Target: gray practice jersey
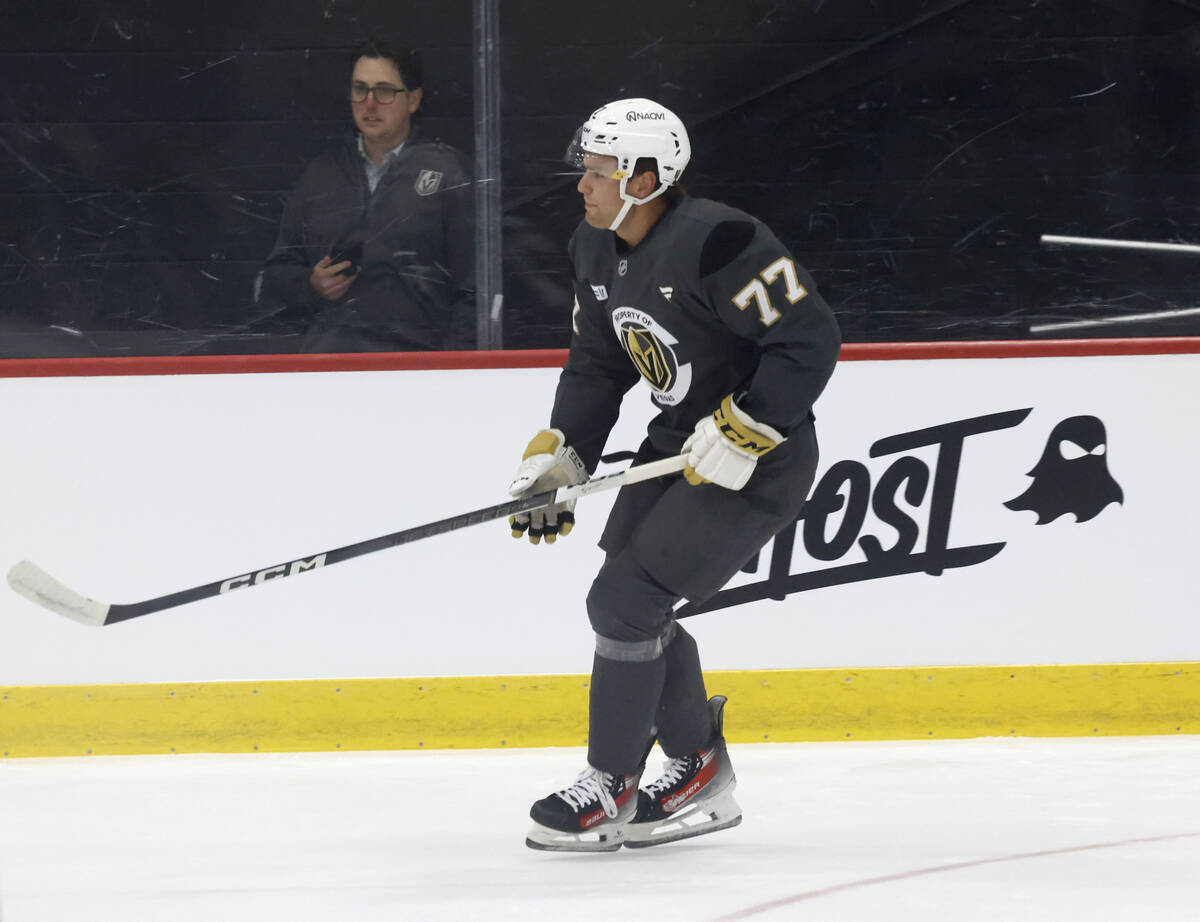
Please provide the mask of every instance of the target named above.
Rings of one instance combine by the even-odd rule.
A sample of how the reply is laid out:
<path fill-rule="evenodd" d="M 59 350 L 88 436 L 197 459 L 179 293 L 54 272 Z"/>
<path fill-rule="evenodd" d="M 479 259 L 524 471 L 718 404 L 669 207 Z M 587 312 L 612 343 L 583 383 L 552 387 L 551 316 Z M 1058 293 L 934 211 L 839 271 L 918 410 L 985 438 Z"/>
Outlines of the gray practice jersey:
<path fill-rule="evenodd" d="M 812 406 L 832 373 L 841 342 L 836 320 L 809 276 L 765 225 L 742 211 L 709 200 L 684 197 L 661 217 L 644 239 L 632 250 L 614 233 L 581 223 L 570 240 L 576 300 L 570 353 L 559 382 L 551 418 L 593 471 L 619 411 L 621 398 L 641 377 L 647 381 L 659 413 L 649 426 L 649 439 L 663 455 L 676 453 L 699 419 L 715 411 L 725 396 L 733 392 L 737 405 L 752 417 L 786 434 L 810 418 Z"/>

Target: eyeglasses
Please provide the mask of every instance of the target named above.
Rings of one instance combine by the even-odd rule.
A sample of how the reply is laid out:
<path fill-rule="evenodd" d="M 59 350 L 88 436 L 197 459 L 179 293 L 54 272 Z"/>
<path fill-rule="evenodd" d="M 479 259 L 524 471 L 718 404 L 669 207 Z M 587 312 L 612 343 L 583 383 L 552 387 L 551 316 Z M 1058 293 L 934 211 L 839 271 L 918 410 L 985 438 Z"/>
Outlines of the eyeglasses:
<path fill-rule="evenodd" d="M 366 101 L 369 94 L 373 94 L 377 103 L 383 105 L 391 104 L 399 93 L 408 93 L 407 88 L 398 88 L 385 84 L 372 86 L 359 82 L 352 82 L 349 89 L 349 97 L 351 101 L 360 103 Z"/>

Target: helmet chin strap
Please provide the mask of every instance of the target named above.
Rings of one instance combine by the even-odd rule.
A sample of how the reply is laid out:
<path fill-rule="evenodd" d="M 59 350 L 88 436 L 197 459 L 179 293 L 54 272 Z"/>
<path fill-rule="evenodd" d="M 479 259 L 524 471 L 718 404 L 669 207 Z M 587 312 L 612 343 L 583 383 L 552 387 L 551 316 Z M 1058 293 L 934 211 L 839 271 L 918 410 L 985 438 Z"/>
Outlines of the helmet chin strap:
<path fill-rule="evenodd" d="M 620 226 L 628 214 L 634 202 L 632 198 L 627 198 L 622 194 L 623 204 L 608 229 L 613 232 L 617 231 Z"/>
<path fill-rule="evenodd" d="M 622 206 L 609 226 L 609 230 L 615 232 L 627 216 L 632 206 L 635 202 L 634 198 L 628 195 L 626 190 L 628 178 L 627 176 L 620 179 L 619 194 L 623 202 Z"/>
<path fill-rule="evenodd" d="M 628 177 L 620 179 L 619 194 L 623 205 L 609 226 L 609 230 L 615 232 L 626 218 L 633 205 L 647 203 L 666 191 L 667 186 L 662 184 L 649 195 L 644 198 L 639 199 L 627 194 L 626 190 Z"/>

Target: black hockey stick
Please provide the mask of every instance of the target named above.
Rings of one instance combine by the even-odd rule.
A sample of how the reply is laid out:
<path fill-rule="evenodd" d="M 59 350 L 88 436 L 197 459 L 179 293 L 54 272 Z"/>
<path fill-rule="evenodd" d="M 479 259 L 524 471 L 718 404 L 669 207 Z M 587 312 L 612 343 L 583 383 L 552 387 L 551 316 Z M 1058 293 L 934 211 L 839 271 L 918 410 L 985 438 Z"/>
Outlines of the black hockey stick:
<path fill-rule="evenodd" d="M 8 582 L 15 591 L 42 606 L 73 620 L 92 626 L 107 625 L 341 562 L 360 556 L 474 525 L 573 500 L 594 493 L 682 471 L 686 464 L 686 456 L 673 456 L 589 481 L 583 484 L 543 492 L 280 564 L 144 601 L 128 604 L 107 604 L 78 594 L 29 561 L 18 562 L 8 571 Z"/>

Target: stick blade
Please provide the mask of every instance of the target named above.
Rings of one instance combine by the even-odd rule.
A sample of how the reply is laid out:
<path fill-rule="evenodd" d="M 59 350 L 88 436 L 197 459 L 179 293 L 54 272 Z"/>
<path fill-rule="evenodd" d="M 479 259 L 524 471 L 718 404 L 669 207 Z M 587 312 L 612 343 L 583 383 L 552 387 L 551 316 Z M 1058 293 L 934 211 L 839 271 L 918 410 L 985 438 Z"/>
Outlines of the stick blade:
<path fill-rule="evenodd" d="M 69 619 L 91 626 L 103 626 L 111 606 L 74 592 L 30 561 L 24 560 L 13 565 L 7 575 L 8 582 L 13 590 L 34 602 Z"/>

